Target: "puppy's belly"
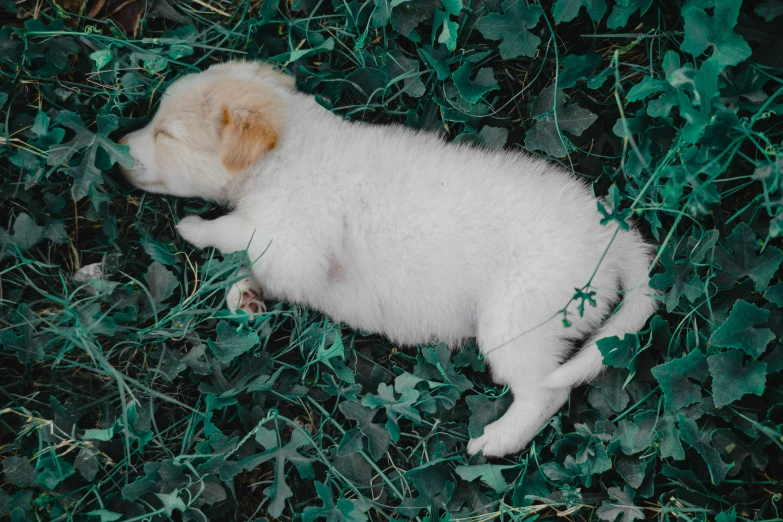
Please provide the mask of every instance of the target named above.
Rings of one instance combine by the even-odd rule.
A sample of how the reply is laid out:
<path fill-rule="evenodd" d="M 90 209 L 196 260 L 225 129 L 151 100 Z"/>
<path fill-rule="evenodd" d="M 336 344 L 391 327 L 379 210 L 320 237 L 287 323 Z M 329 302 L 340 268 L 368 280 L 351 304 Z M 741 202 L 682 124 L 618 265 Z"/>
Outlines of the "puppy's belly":
<path fill-rule="evenodd" d="M 459 345 L 464 340 L 475 336 L 475 314 L 472 309 L 471 300 L 465 295 L 448 295 L 444 292 L 434 292 L 430 289 L 415 288 L 402 277 L 398 279 L 386 277 L 382 282 L 343 281 L 330 283 L 321 295 L 314 295 L 312 305 L 329 315 L 333 320 L 343 322 L 352 328 L 380 334 L 401 345 L 413 345 L 431 342 L 443 342 L 453 346 Z"/>

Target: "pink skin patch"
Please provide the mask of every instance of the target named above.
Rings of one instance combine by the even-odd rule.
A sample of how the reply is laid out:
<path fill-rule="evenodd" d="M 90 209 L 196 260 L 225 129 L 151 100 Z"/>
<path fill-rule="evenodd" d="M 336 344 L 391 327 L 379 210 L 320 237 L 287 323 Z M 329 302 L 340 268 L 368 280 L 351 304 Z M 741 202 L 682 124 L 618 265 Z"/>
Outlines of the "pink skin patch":
<path fill-rule="evenodd" d="M 254 290 L 249 289 L 243 291 L 241 295 L 240 304 L 239 308 L 249 314 L 254 314 L 266 312 L 266 307 L 260 294 Z"/>

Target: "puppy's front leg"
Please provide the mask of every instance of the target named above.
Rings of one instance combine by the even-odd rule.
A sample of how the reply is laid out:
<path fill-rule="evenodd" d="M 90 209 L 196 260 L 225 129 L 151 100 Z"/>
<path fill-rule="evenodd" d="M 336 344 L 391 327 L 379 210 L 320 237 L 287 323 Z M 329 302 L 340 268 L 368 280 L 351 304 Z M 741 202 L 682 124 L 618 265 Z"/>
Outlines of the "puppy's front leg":
<path fill-rule="evenodd" d="M 181 236 L 188 242 L 199 248 L 214 247 L 223 254 L 245 250 L 249 247 L 251 240 L 254 236 L 254 229 L 241 217 L 235 214 L 229 214 L 213 220 L 205 220 L 197 216 L 188 216 L 179 221 L 176 227 Z"/>

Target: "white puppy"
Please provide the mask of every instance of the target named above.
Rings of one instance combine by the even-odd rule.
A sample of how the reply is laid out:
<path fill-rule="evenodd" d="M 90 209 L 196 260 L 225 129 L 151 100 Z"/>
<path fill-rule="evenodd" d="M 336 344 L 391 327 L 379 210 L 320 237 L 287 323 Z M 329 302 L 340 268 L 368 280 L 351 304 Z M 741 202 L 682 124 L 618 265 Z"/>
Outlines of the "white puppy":
<path fill-rule="evenodd" d="M 603 369 L 596 339 L 638 331 L 656 308 L 647 284 L 651 250 L 636 231 L 614 233 L 616 226 L 601 226 L 595 199 L 586 185 L 558 166 L 517 152 L 498 152 L 445 143 L 438 137 L 395 126 L 375 126 L 348 122 L 321 108 L 311 97 L 295 92 L 292 79 L 260 64 L 230 62 L 178 80 L 169 87 L 151 124 L 123 138 L 137 163 L 124 173 L 137 186 L 152 192 L 205 198 L 227 204 L 232 212 L 211 222 L 191 215 L 176 226 L 183 238 L 197 247 L 214 247 L 224 253 L 247 249 L 255 278 L 266 296 L 309 305 L 354 328 L 379 333 L 404 346 L 442 341 L 454 347 L 475 336 L 497 383 L 509 386 L 515 398 L 507 412 L 468 444 L 468 452 L 499 457 L 522 449 L 567 399 L 570 387 L 591 379 Z M 589 281 L 598 301 L 580 316 L 571 297 Z M 571 338 L 590 338 L 583 350 L 563 365 Z M 557 313 L 567 305 L 572 326 L 566 329 Z M 620 309 L 602 323 L 622 295 Z"/>

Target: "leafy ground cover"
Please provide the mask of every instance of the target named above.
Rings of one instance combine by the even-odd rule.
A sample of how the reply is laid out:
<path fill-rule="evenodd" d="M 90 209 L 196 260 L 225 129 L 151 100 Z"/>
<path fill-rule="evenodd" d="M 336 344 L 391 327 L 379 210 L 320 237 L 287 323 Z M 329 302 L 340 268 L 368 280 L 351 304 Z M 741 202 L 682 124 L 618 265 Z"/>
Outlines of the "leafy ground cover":
<path fill-rule="evenodd" d="M 726 0 L 311 0 L 59 0 L 2 0 L 0 199 L 0 457 L 2 464 L 0 515 L 15 521 L 261 520 L 278 518 L 310 521 L 583 519 L 780 520 L 783 473 L 783 329 L 781 267 L 783 132 L 783 2 Z M 568 409 L 555 416 L 523 454 L 497 461 L 465 457 L 465 444 L 510 404 L 508 391 L 493 386 L 474 345 L 454 354 L 439 345 L 400 350 L 385 340 L 349 330 L 310 310 L 279 302 L 254 321 L 223 309 L 223 294 L 243 258 L 195 251 L 175 235 L 171 224 L 188 213 L 211 215 L 221 210 L 203 201 L 150 196 L 128 187 L 115 168 L 132 161 L 118 137 L 145 122 L 171 80 L 227 58 L 266 59 L 296 74 L 299 88 L 343 117 L 379 123 L 400 122 L 478 146 L 524 148 L 558 162 L 592 182 L 606 226 L 619 227 L 630 217 L 658 246 L 652 285 L 661 292 L 660 311 L 640 334 L 600 342 L 609 370 L 591 384 L 573 391 Z M 574 298 L 591 307 L 592 291 L 587 281 Z M 92 264 L 91 277 L 76 276 Z"/>

